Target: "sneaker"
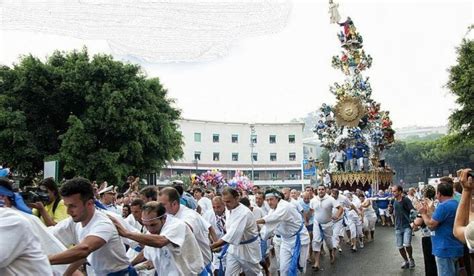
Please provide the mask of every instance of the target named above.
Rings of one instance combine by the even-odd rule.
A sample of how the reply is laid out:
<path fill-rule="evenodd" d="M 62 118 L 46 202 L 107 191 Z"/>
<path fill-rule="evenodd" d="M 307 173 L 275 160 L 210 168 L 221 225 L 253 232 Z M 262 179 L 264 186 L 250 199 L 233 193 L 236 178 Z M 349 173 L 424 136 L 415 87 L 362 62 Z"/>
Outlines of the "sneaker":
<path fill-rule="evenodd" d="M 364 247 L 364 243 L 361 239 L 359 243 L 361 249 L 365 248 Z"/>
<path fill-rule="evenodd" d="M 401 268 L 404 269 L 408 269 L 409 267 L 409 262 L 408 261 L 404 261 L 402 264 Z"/>
<path fill-rule="evenodd" d="M 409 268 L 411 269 L 415 267 L 415 263 L 414 259 L 410 259 L 409 262 Z"/>
<path fill-rule="evenodd" d="M 338 247 L 338 251 L 341 253 L 342 253 L 342 249 L 339 245 Z"/>

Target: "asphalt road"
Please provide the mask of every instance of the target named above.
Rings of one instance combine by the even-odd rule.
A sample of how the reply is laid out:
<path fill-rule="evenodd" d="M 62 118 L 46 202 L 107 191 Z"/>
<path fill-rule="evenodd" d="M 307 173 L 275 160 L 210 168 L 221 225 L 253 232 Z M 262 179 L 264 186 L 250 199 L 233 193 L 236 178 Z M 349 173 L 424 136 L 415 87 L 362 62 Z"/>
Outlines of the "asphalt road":
<path fill-rule="evenodd" d="M 416 265 L 415 269 L 401 269 L 402 259 L 395 244 L 395 232 L 393 227 L 383 227 L 377 225 L 374 241 L 366 244 L 364 248 L 352 253 L 348 245 L 343 245 L 343 253 L 337 253 L 337 258 L 335 264 L 330 264 L 328 255 L 322 257 L 321 262 L 322 271 L 315 272 L 311 268 L 311 264 L 308 264 L 305 276 L 320 275 L 361 275 L 365 276 L 376 275 L 425 275 L 421 245 L 421 237 L 419 232 L 412 238 L 413 254 Z"/>

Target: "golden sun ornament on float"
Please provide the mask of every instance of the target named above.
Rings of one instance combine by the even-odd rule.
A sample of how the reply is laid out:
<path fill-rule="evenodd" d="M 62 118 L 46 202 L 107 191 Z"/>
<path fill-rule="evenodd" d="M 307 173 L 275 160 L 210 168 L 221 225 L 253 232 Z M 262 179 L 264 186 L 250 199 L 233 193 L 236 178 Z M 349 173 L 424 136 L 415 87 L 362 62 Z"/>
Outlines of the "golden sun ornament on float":
<path fill-rule="evenodd" d="M 360 119 L 367 113 L 360 99 L 355 97 L 345 96 L 336 103 L 335 109 L 335 113 L 336 123 L 341 126 L 352 127 L 356 127 L 359 125 Z"/>

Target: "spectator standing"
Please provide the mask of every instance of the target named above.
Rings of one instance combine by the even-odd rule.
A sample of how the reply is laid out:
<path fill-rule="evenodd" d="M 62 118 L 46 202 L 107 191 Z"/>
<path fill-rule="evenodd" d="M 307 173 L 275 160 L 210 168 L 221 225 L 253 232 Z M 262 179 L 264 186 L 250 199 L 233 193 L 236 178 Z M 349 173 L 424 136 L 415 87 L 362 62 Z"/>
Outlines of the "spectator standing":
<path fill-rule="evenodd" d="M 454 237 L 453 232 L 454 221 L 458 205 L 457 201 L 453 199 L 453 180 L 449 177 L 442 177 L 437 187 L 437 191 L 436 196 L 439 202 L 437 207 L 432 216 L 430 216 L 428 211 L 429 207 L 425 202 L 420 205 L 419 211 L 421 214 L 424 222 L 432 231 L 432 252 L 436 260 L 438 275 L 458 275 L 458 258 L 463 256 L 463 246 L 461 242 Z"/>
<path fill-rule="evenodd" d="M 404 260 L 401 269 L 414 268 L 415 266 L 415 262 L 412 255 L 412 248 L 411 243 L 412 233 L 412 229 L 410 225 L 410 213 L 414 208 L 411 202 L 407 197 L 403 196 L 403 189 L 400 185 L 396 185 L 392 187 L 392 193 L 394 197 L 394 201 L 393 205 L 394 211 L 395 225 L 396 241 L 400 254 Z"/>
<path fill-rule="evenodd" d="M 437 276 L 436 260 L 432 252 L 431 232 L 427 225 L 424 223 L 421 214 L 418 214 L 416 219 L 414 221 L 414 227 L 415 231 L 420 228 L 422 238 L 421 239 L 425 270 L 425 276 Z M 435 188 L 431 185 L 427 185 L 424 189 L 423 194 L 424 192 L 424 198 L 429 208 L 427 209 L 432 209 L 431 207 L 434 203 L 435 195 L 436 197 L 436 192 Z"/>

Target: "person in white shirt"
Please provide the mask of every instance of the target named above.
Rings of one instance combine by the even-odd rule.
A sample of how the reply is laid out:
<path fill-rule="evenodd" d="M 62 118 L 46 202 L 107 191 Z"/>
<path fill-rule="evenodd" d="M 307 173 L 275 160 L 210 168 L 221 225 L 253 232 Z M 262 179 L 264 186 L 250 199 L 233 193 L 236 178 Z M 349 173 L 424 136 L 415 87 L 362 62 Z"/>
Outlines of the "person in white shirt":
<path fill-rule="evenodd" d="M 0 208 L 0 275 L 4 276 L 23 275 L 53 275 L 53 271 L 46 255 L 41 246 L 39 238 L 31 229 L 31 225 L 27 219 L 18 215 L 18 211 L 7 208 Z"/>
<path fill-rule="evenodd" d="M 141 217 L 142 209 L 145 203 L 142 199 L 136 199 L 132 201 L 131 206 L 130 204 L 131 213 L 125 220 L 126 222 L 140 233 L 144 234 L 146 231 L 146 229 L 142 222 Z M 144 249 L 141 245 L 136 245 L 138 246 L 130 247 L 127 252 L 127 256 L 130 260 L 134 260 L 137 255 Z M 137 266 L 136 269 L 138 270 Z"/>
<path fill-rule="evenodd" d="M 259 207 L 262 211 L 264 215 L 267 215 L 270 210 L 270 208 L 268 204 L 265 200 L 264 192 L 258 191 L 255 193 L 255 206 Z"/>
<path fill-rule="evenodd" d="M 125 220 L 128 223 L 141 233 L 145 233 L 145 227 L 142 223 L 141 218 L 142 209 L 145 203 L 142 199 L 136 199 L 132 201 L 130 205 L 131 213 Z"/>
<path fill-rule="evenodd" d="M 225 228 L 226 224 L 226 217 L 225 206 L 221 196 L 216 196 L 212 199 L 213 209 L 203 214 L 203 218 L 214 228 L 216 233 L 217 239 L 221 238 L 226 232 Z M 214 271 L 218 269 L 220 261 L 219 258 L 220 253 L 213 253 L 212 270 Z M 223 263 L 224 268 L 226 263 Z"/>
<path fill-rule="evenodd" d="M 193 189 L 193 195 L 197 202 L 198 202 L 198 206 L 200 207 L 200 213 L 203 214 L 210 210 L 212 210 L 212 204 L 211 200 L 207 197 L 203 196 L 203 190 L 200 188 L 198 187 Z"/>
<path fill-rule="evenodd" d="M 223 245 L 223 253 L 228 252 L 225 256 L 226 265 L 225 276 L 231 276 L 239 275 L 242 270 L 246 276 L 254 276 L 259 275 L 260 269 L 261 251 L 258 230 L 255 218 L 252 212 L 246 207 L 239 202 L 240 198 L 238 191 L 226 186 L 222 193 L 223 200 L 229 213 L 226 222 L 226 234 L 210 246 L 214 250 L 221 248 Z"/>
<path fill-rule="evenodd" d="M 116 193 L 114 187 L 115 186 L 109 186 L 105 188 L 98 192 L 100 198 L 100 202 L 105 206 L 107 210 L 116 213 L 120 215 L 122 215 L 122 209 L 118 207 L 115 203 L 115 199 Z"/>
<path fill-rule="evenodd" d="M 268 255 L 271 242 L 269 238 L 262 239 L 261 234 L 260 236 L 260 240 L 261 246 L 260 244 L 261 249 L 262 259 L 260 263 L 262 265 L 265 275 L 269 275 L 270 273 L 269 268 L 270 264 L 270 260 Z M 239 202 L 251 210 L 254 215 L 254 216 L 257 221 L 265 216 L 263 212 L 260 208 L 256 206 L 252 206 L 250 200 L 247 198 L 241 198 Z M 260 231 L 261 227 L 258 227 L 259 232 Z"/>
<path fill-rule="evenodd" d="M 335 153 L 333 161 L 335 161 L 337 165 L 337 170 L 339 171 L 343 171 L 344 173 L 345 169 L 344 162 L 345 162 L 346 154 L 343 147 L 339 147 L 338 151 L 336 152 Z"/>
<path fill-rule="evenodd" d="M 310 209 L 314 216 L 313 235 L 312 248 L 314 252 L 314 259 L 313 270 L 320 270 L 320 252 L 323 241 L 325 241 L 327 247 L 330 252 L 330 259 L 333 264 L 335 260 L 335 247 L 332 240 L 333 230 L 333 221 L 337 221 L 343 216 L 343 209 L 337 201 L 326 193 L 326 187 L 321 184 L 317 188 L 318 195 L 310 201 Z M 333 208 L 337 208 L 338 212 L 333 216 Z"/>
<path fill-rule="evenodd" d="M 344 193 L 352 204 L 356 207 L 353 209 L 347 210 L 346 214 L 348 219 L 347 227 L 349 232 L 348 236 L 350 236 L 351 244 L 352 248 L 350 249 L 354 252 L 358 251 L 357 250 L 357 241 L 359 242 L 360 248 L 364 248 L 363 239 L 363 229 L 362 214 L 360 210 L 361 202 L 358 197 L 354 196 L 353 193 L 344 191 Z"/>
<path fill-rule="evenodd" d="M 146 245 L 143 254 L 138 256 L 152 261 L 156 270 L 157 275 L 178 276 L 198 275 L 204 268 L 202 256 L 200 252 L 199 246 L 189 226 L 182 221 L 166 213 L 166 209 L 163 204 L 152 201 L 147 203 L 143 206 L 142 217 L 142 221 L 150 234 L 145 234 L 129 231 L 117 220 L 111 217 L 120 235 Z M 136 261 L 143 261 L 143 258 Z"/>
<path fill-rule="evenodd" d="M 90 275 L 134 275 L 135 271 L 130 265 L 126 254 L 124 245 L 116 229 L 106 214 L 95 209 L 93 189 L 91 183 L 87 179 L 78 177 L 70 180 L 63 184 L 60 190 L 61 195 L 67 208 L 69 218 L 60 222 L 50 229 L 55 236 L 57 238 L 67 246 L 74 244 L 76 245 L 60 253 L 48 256 L 51 264 L 72 264 L 77 267 L 83 264 L 86 257 L 92 271 L 88 271 Z"/>
<path fill-rule="evenodd" d="M 180 196 L 177 190 L 171 187 L 166 187 L 159 191 L 159 200 L 165 207 L 168 214 L 188 224 L 197 241 L 202 254 L 205 270 L 210 274 L 212 274 L 211 267 L 212 253 L 210 247 L 210 236 L 213 241 L 217 239 L 215 231 L 211 225 L 201 216 L 195 211 L 186 207 L 186 206 L 180 204 Z"/>
<path fill-rule="evenodd" d="M 362 192 L 359 196 L 358 196 L 362 203 L 361 202 L 362 215 L 364 219 L 363 223 L 364 235 L 367 241 L 372 241 L 374 238 L 375 229 L 375 225 L 377 220 L 377 218 L 374 208 L 373 210 L 372 202 L 369 198 L 368 200 Z M 370 231 L 370 236 L 369 234 Z"/>
<path fill-rule="evenodd" d="M 347 218 L 347 213 L 351 210 L 355 210 L 356 208 L 350 201 L 347 197 L 342 194 L 338 189 L 332 189 L 331 194 L 334 199 L 339 202 L 340 205 L 343 209 L 343 217 L 336 221 L 334 221 L 333 232 L 333 244 L 341 253 L 342 251 L 341 242 L 344 238 L 344 233 L 345 229 L 344 224 L 347 226 L 353 222 Z M 333 210 L 333 215 L 336 215 L 339 209 L 335 208 Z"/>
<path fill-rule="evenodd" d="M 265 197 L 270 206 L 274 211 L 270 213 L 261 219 L 257 220 L 257 224 L 264 224 L 263 232 L 265 238 L 269 236 L 278 229 L 278 233 L 281 235 L 280 260 L 280 275 L 284 276 L 289 275 L 296 275 L 298 271 L 304 273 L 306 268 L 310 240 L 308 232 L 305 226 L 303 216 L 294 207 L 291 203 L 281 199 L 282 195 L 275 189 L 266 190 Z"/>

